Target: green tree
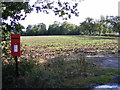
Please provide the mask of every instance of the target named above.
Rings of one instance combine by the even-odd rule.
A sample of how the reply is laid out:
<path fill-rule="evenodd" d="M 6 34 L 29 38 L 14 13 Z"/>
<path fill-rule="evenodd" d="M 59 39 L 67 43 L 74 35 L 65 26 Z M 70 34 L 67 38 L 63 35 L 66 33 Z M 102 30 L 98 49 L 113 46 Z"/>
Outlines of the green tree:
<path fill-rule="evenodd" d="M 51 35 L 58 35 L 62 34 L 62 30 L 60 28 L 60 23 L 56 21 L 55 20 L 54 24 L 50 25 L 47 32 L 49 32 L 46 34 Z"/>
<path fill-rule="evenodd" d="M 88 34 L 91 35 L 93 32 L 93 19 L 89 17 L 87 18 L 86 19 L 86 29 L 88 30 Z"/>
<path fill-rule="evenodd" d="M 47 34 L 46 31 L 46 25 L 44 23 L 40 23 L 37 25 L 38 29 L 37 27 L 38 31 L 38 35 L 43 35 Z"/>
<path fill-rule="evenodd" d="M 20 31 L 20 27 L 18 30 L 18 26 L 20 26 L 20 23 L 17 21 L 22 20 L 24 20 L 28 12 L 29 14 L 32 10 L 32 9 L 28 2 L 13 2 L 15 3 L 11 2 L 2 2 L 2 36 L 4 37 L 2 37 L 4 41 L 8 40 L 7 36 L 8 38 L 10 33 L 10 32 L 14 30 L 14 32 L 18 32 L 19 34 Z M 6 23 L 6 20 L 9 20 L 10 22 L 11 23 Z"/>
<path fill-rule="evenodd" d="M 60 27 L 61 31 L 62 34 L 66 35 L 71 31 L 70 24 L 69 23 L 65 21 L 65 22 L 62 23 Z"/>
<path fill-rule="evenodd" d="M 81 23 L 80 24 L 80 28 L 79 26 L 80 30 L 80 34 L 92 35 L 94 31 L 93 30 L 94 22 L 92 18 L 88 17 L 87 16 L 86 20 Z"/>
<path fill-rule="evenodd" d="M 119 33 L 119 37 L 120 35 L 120 16 L 116 16 L 112 18 L 111 24 L 113 25 L 113 29 L 114 31 Z"/>
<path fill-rule="evenodd" d="M 87 35 L 89 34 L 89 29 L 88 31 L 89 27 L 88 29 L 88 24 L 85 20 L 84 22 L 80 23 L 80 27 L 81 29 L 80 34 L 84 34 Z"/>
<path fill-rule="evenodd" d="M 32 25 L 28 25 L 26 29 L 26 35 L 32 35 L 33 34 L 32 29 Z"/>
<path fill-rule="evenodd" d="M 98 35 L 99 34 L 100 36 L 100 24 L 98 20 L 97 20 L 95 21 L 94 22 L 93 31 L 93 35 Z"/>
<path fill-rule="evenodd" d="M 120 17 L 118 16 L 107 16 L 105 22 L 106 20 L 106 24 L 108 24 L 108 28 L 110 32 L 112 32 L 119 33 L 120 36 L 120 28 L 119 29 L 120 25 Z"/>

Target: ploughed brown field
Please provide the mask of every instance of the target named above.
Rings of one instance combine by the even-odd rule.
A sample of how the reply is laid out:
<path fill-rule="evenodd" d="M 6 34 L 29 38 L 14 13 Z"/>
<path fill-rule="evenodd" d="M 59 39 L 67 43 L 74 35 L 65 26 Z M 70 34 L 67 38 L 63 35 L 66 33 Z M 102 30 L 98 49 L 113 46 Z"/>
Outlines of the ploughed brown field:
<path fill-rule="evenodd" d="M 78 54 L 82 52 L 84 52 L 86 54 L 94 55 L 99 53 L 106 52 L 110 52 L 114 53 L 117 52 L 118 48 L 118 38 L 116 37 L 112 37 L 96 36 L 81 36 L 77 35 L 79 36 L 22 36 L 21 39 L 21 51 L 22 53 L 21 58 L 24 57 L 29 58 L 29 57 L 34 59 L 35 60 L 43 60 L 41 61 L 45 60 L 50 59 L 61 56 L 66 56 Z"/>

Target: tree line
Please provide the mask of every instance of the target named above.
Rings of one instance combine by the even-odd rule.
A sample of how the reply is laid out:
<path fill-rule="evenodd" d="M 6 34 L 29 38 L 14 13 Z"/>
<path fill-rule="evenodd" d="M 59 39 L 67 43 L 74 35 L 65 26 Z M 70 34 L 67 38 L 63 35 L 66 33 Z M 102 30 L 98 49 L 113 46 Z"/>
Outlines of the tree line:
<path fill-rule="evenodd" d="M 102 15 L 100 20 L 94 20 L 94 19 L 89 17 L 84 20 L 86 21 L 84 21 L 78 25 L 72 24 L 65 21 L 66 22 L 61 23 L 57 21 L 56 21 L 51 25 L 49 25 L 48 29 L 46 29 L 46 25 L 43 23 L 41 23 L 33 25 L 28 25 L 26 29 L 26 31 L 22 31 L 21 34 L 21 35 L 30 36 L 46 35 L 109 35 L 119 33 L 120 35 L 120 28 L 119 30 L 120 21 L 120 17 L 116 16 L 108 16 L 104 17 Z"/>

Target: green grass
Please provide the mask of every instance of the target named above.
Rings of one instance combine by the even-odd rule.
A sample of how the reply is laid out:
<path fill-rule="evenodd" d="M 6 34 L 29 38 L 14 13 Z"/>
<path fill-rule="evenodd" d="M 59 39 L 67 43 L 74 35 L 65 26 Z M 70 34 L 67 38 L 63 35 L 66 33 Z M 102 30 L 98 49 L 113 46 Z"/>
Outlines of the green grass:
<path fill-rule="evenodd" d="M 116 69 L 103 69 L 101 73 L 108 76 L 113 75 L 119 74 L 120 76 L 120 70 Z"/>
<path fill-rule="evenodd" d="M 19 76 L 20 77 L 16 78 L 15 73 L 15 63 L 11 63 L 7 65 L 3 66 L 3 84 L 3 88 L 17 87 L 22 88 L 59 88 L 68 88 L 72 87 L 85 88 L 92 86 L 90 85 L 103 84 L 107 83 L 111 80 L 112 75 L 120 75 L 120 71 L 119 71 L 115 69 L 103 69 L 97 66 L 94 66 L 93 63 L 88 61 L 84 63 L 80 63 L 80 61 L 83 59 L 67 61 L 65 60 L 60 60 L 60 59 L 47 62 L 48 63 L 39 63 L 38 61 L 34 61 L 31 59 L 32 60 L 23 59 L 23 60 L 19 62 Z"/>
<path fill-rule="evenodd" d="M 98 77 L 94 77 L 89 79 L 89 82 L 95 84 L 104 84 L 109 82 L 112 78 L 111 76 L 100 76 Z"/>
<path fill-rule="evenodd" d="M 117 39 L 113 38 L 114 39 L 109 39 L 111 37 L 108 37 L 108 39 L 105 39 L 103 36 L 82 36 L 84 37 L 80 36 L 22 36 L 21 39 L 22 43 L 27 45 L 30 46 L 47 45 L 51 46 L 52 45 L 56 45 L 54 46 L 59 45 L 60 46 L 65 45 L 70 46 L 68 45 L 73 45 L 77 44 L 75 45 L 79 44 L 77 45 L 82 44 L 93 44 L 100 43 L 98 44 L 103 43 L 117 43 Z"/>

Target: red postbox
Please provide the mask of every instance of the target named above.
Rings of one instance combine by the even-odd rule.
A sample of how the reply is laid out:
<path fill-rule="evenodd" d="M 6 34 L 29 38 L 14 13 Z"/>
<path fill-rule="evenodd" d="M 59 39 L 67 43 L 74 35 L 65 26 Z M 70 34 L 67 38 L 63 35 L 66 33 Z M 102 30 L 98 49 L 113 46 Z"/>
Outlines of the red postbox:
<path fill-rule="evenodd" d="M 14 56 L 20 56 L 20 34 L 11 34 L 11 55 Z"/>

